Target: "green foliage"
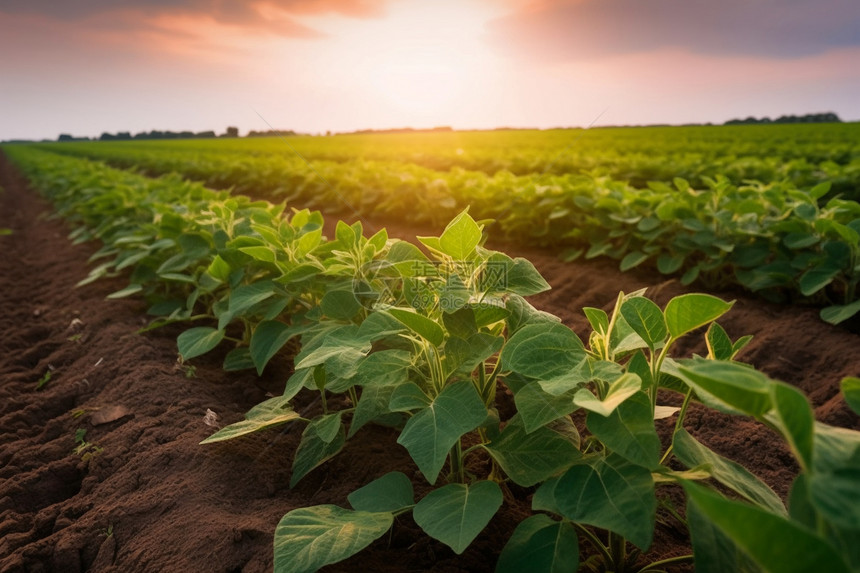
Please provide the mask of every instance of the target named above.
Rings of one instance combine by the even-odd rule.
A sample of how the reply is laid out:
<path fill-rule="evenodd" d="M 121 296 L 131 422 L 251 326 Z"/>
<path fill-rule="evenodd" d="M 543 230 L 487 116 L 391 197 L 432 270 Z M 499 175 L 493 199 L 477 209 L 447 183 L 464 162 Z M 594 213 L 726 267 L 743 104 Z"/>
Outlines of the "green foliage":
<path fill-rule="evenodd" d="M 285 515 L 278 524 L 275 534 L 274 555 L 274 570 L 278 573 L 311 573 L 326 565 L 339 562 L 362 550 L 373 541 L 383 535 L 390 527 L 394 518 L 390 512 L 375 512 L 353 511 L 330 505 L 322 505 L 294 510 Z"/>
<path fill-rule="evenodd" d="M 555 521 L 542 514 L 538 514 L 521 521 L 500 555 L 496 569 L 496 573 L 519 573 L 523 571 L 531 571 L 537 573 L 563 573 L 577 571 L 579 562 L 579 547 L 576 532 L 570 523 L 563 521 Z"/>
<path fill-rule="evenodd" d="M 502 504 L 503 496 L 498 484 L 492 481 L 479 481 L 470 485 L 462 484 L 448 484 L 431 492 L 418 502 L 413 511 L 415 522 L 429 535 L 441 541 L 453 549 L 455 553 L 462 553 L 486 525 Z"/>
<path fill-rule="evenodd" d="M 473 133 L 291 138 L 291 144 L 302 148 L 302 157 L 284 153 L 283 142 L 275 139 L 230 139 L 186 141 L 85 142 L 37 145 L 53 152 L 105 160 L 116 166 L 142 168 L 151 173 L 175 173 L 221 188 L 318 207 L 347 206 L 358 215 L 384 216 L 440 226 L 468 207 L 475 216 L 495 219 L 493 231 L 517 242 L 565 248 L 567 255 L 606 256 L 619 260 L 622 271 L 645 265 L 667 274 L 678 274 L 685 285 L 697 281 L 711 287 L 739 284 L 770 299 L 804 298 L 823 307 L 821 319 L 838 324 L 858 313 L 860 218 L 860 161 L 855 154 L 856 125 L 823 126 L 746 126 L 591 130 L 575 136 L 568 131 Z M 430 247 L 459 259 L 469 259 L 470 249 L 480 241 L 480 225 L 461 218 Z M 261 262 L 278 263 L 277 248 L 257 243 L 240 246 L 240 251 Z"/>
<path fill-rule="evenodd" d="M 354 555 L 392 527 L 395 516 L 412 510 L 415 522 L 428 534 L 462 553 L 503 504 L 501 481 L 535 488 L 532 516 L 521 522 L 499 559 L 501 572 L 534 563 L 535 570 L 559 571 L 578 563 L 578 539 L 592 545 L 600 568 L 618 571 L 641 570 L 627 542 L 646 552 L 654 535 L 658 488 L 670 483 L 684 486 L 694 550 L 702 570 L 734 570 L 751 565 L 778 572 L 820 567 L 835 571 L 860 568 L 857 478 L 860 474 L 860 433 L 817 424 L 802 393 L 734 360 L 750 337 L 733 340 L 716 322 L 732 305 L 711 295 L 689 294 L 672 298 L 663 309 L 639 292 L 619 295 L 613 310 L 583 309 L 593 330 L 583 339 L 551 315 L 536 310 L 523 298 L 549 288 L 530 263 L 484 248 L 484 226 L 460 208 L 439 237 L 421 237 L 430 255 L 381 231 L 367 238 L 361 224 L 338 223 L 332 240 L 322 235 L 322 215 L 208 190 L 173 177 L 153 180 L 23 147 L 10 152 L 75 228 L 73 240 L 101 240 L 88 281 L 129 271 L 131 285 L 113 296 L 146 296 L 157 325 L 180 322 L 192 324 L 176 341 L 185 361 L 227 344 L 225 368 L 262 370 L 279 353 L 294 356 L 295 370 L 282 393 L 248 411 L 244 420 L 220 429 L 203 443 L 219 442 L 294 421 L 305 425 L 293 462 L 292 487 L 334 456 L 370 422 L 390 426 L 432 488 L 416 504 L 411 481 L 398 471 L 386 474 L 348 496 L 353 510 L 327 505 L 292 510 L 276 528 L 275 571 L 311 571 Z M 843 278 L 827 269 L 853 262 L 860 234 L 842 215 L 855 213 L 853 205 L 835 198 L 819 207 L 823 187 L 806 193 L 777 186 L 759 191 L 780 209 L 750 203 L 726 182 L 714 181 L 709 196 L 679 178 L 632 199 L 611 181 L 595 195 L 577 194 L 575 203 L 613 228 L 631 227 L 657 241 L 665 225 L 675 225 L 681 238 L 661 266 L 672 269 L 680 256 L 695 263 L 687 273 L 723 272 L 713 259 L 730 260 L 751 282 L 770 289 L 807 272 L 803 289 L 828 288 Z M 738 464 L 711 451 L 683 428 L 687 407 L 694 401 L 730 414 L 750 416 L 784 437 L 801 468 L 786 510 L 772 491 Z M 770 213 L 782 253 L 821 248 L 796 269 L 786 260 L 770 259 L 773 236 L 762 244 L 758 218 Z M 632 242 L 618 250 L 618 234 L 591 242 L 590 252 L 626 256 L 628 266 L 660 252 Z M 685 359 L 672 355 L 679 338 L 704 334 L 709 356 Z M 292 409 L 291 400 L 303 391 L 318 393 L 323 413 L 306 420 Z M 664 450 L 657 438 L 654 420 L 677 415 L 673 443 Z M 501 418 L 495 393 L 505 386 L 513 392 L 517 413 Z M 732 225 L 756 230 L 755 240 L 733 244 L 719 229 Z M 657 404 L 659 389 L 683 394 L 680 409 Z M 857 410 L 859 382 L 851 377 L 842 382 L 847 402 Z M 466 471 L 470 456 L 489 456 L 486 476 Z M 588 435 L 581 438 L 569 415 L 583 408 Z M 724 216 L 725 200 L 737 210 Z M 806 265 L 830 265 L 811 273 Z"/>

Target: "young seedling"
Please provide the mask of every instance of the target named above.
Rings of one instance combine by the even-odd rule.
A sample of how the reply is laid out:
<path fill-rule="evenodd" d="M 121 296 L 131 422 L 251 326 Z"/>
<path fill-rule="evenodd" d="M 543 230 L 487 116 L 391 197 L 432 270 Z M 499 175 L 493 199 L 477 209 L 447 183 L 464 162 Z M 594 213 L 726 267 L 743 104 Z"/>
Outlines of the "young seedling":
<path fill-rule="evenodd" d="M 36 388 L 37 391 L 40 390 L 48 384 L 52 378 L 54 370 L 54 366 L 50 365 L 49 364 L 48 368 L 40 379 L 37 383 Z"/>
<path fill-rule="evenodd" d="M 94 443 L 88 442 L 85 438 L 87 430 L 83 428 L 78 428 L 75 433 L 75 441 L 77 445 L 73 450 L 73 453 L 79 456 L 84 460 L 89 459 L 99 454 L 103 451 L 103 448 Z"/>

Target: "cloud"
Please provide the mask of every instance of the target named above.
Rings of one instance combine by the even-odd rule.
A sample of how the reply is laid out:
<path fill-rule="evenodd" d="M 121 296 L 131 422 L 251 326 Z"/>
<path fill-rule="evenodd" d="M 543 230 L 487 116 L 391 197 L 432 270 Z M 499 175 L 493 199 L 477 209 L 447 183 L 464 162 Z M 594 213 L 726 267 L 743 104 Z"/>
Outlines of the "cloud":
<path fill-rule="evenodd" d="M 524 6 L 515 12 L 488 24 L 488 41 L 502 52 L 526 58 L 553 61 L 583 60 L 597 57 L 654 51 L 666 48 L 680 48 L 697 54 L 783 58 L 802 58 L 845 47 L 860 46 L 860 10 L 856 0 L 545 0 Z"/>
<path fill-rule="evenodd" d="M 387 0 L 254 0 L 250 1 L 228 0 L 56 0 L 36 2 L 29 0 L 4 0 L 0 6 L 0 19 L 5 15 L 31 15 L 61 21 L 101 20 L 122 23 L 131 15 L 147 18 L 178 16 L 206 17 L 218 23 L 259 29 L 286 36 L 301 37 L 314 37 L 322 35 L 297 21 L 293 17 L 331 13 L 357 18 L 370 18 L 384 16 Z"/>

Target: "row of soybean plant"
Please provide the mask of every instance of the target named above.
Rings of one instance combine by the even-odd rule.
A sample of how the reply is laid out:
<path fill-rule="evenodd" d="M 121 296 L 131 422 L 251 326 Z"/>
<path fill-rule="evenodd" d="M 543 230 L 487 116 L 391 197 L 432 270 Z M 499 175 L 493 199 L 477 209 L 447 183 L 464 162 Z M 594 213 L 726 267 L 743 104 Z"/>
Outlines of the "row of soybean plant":
<path fill-rule="evenodd" d="M 127 145 L 54 146 L 64 152 L 85 154 L 156 173 L 175 172 L 212 185 L 294 201 L 315 209 L 349 208 L 363 215 L 404 218 L 412 222 L 441 226 L 466 206 L 479 217 L 493 217 L 499 234 L 510 240 L 543 246 L 566 247 L 566 258 L 607 256 L 619 260 L 622 271 L 647 264 L 665 274 L 678 275 L 683 284 L 697 283 L 712 288 L 737 284 L 774 301 L 801 299 L 822 307 L 821 319 L 836 324 L 860 313 L 860 203 L 830 194 L 830 182 L 802 189 L 784 181 L 732 183 L 727 176 L 700 177 L 706 187 L 695 190 L 685 179 L 675 178 L 672 183 L 652 182 L 644 190 L 606 177 L 536 174 L 517 176 L 504 171 L 493 174 L 457 169 L 444 173 L 406 163 L 359 160 L 347 162 L 315 161 L 312 166 L 299 157 L 265 153 L 255 155 L 187 142 L 175 154 L 168 145 L 149 150 Z"/>
<path fill-rule="evenodd" d="M 551 314 L 538 311 L 523 298 L 549 287 L 529 262 L 483 248 L 483 227 L 464 211 L 455 217 L 440 236 L 419 238 L 426 250 L 379 233 L 365 238 L 359 225 L 338 224 L 334 240 L 321 237 L 321 216 L 300 210 L 284 218 L 283 208 L 211 191 L 173 178 L 152 181 L 91 163 L 26 150 L 12 155 L 64 216 L 79 225 L 76 239 L 99 238 L 105 245 L 95 256 L 110 259 L 92 271 L 92 277 L 131 268 L 131 285 L 112 296 L 142 293 L 153 301 L 152 312 L 166 320 L 205 320 L 179 336 L 179 351 L 188 360 L 228 340 L 235 346 L 224 361 L 228 370 L 255 366 L 259 371 L 294 336 L 302 344 L 283 394 L 252 408 L 243 421 L 223 428 L 202 443 L 218 442 L 288 423 L 306 424 L 294 458 L 291 486 L 333 456 L 369 422 L 389 424 L 432 489 L 416 502 L 412 482 L 403 473 L 389 472 L 349 495 L 351 509 L 327 504 L 290 511 L 278 524 L 274 541 L 275 571 L 311 571 L 349 557 L 385 534 L 406 511 L 426 533 L 462 553 L 504 503 L 500 483 L 509 481 L 534 490 L 533 515 L 521 522 L 500 554 L 497 570 L 574 571 L 580 566 L 644 572 L 695 558 L 698 569 L 733 570 L 754 565 L 771 571 L 859 570 L 860 558 L 852 541 L 860 531 L 860 500 L 851 480 L 860 470 L 860 433 L 815 423 L 807 400 L 799 391 L 733 360 L 749 337 L 733 342 L 716 322 L 732 305 L 703 293 L 672 298 L 662 310 L 640 292 L 619 296 L 612 312 L 584 308 L 593 330 L 585 343 Z M 785 438 L 801 469 L 787 507 L 772 490 L 740 465 L 713 452 L 684 429 L 683 419 L 692 403 L 756 419 Z M 640 554 L 652 545 L 660 487 L 682 485 L 694 554 L 643 564 Z M 669 353 L 677 340 L 705 327 L 708 356 L 680 359 Z M 305 420 L 289 404 L 300 391 L 320 392 L 323 412 Z M 513 391 L 516 414 L 500 420 L 496 394 L 501 384 Z M 675 417 L 673 441 L 663 449 L 654 420 Z M 860 410 L 860 380 L 848 378 L 841 383 L 849 405 Z M 680 408 L 657 403 L 658 388 L 683 395 Z M 579 541 L 589 544 L 597 558 L 579 563 Z M 581 435 L 570 414 L 584 410 L 586 435 Z M 470 458 L 487 458 L 487 465 L 469 464 Z M 477 476 L 474 467 L 490 467 Z"/>

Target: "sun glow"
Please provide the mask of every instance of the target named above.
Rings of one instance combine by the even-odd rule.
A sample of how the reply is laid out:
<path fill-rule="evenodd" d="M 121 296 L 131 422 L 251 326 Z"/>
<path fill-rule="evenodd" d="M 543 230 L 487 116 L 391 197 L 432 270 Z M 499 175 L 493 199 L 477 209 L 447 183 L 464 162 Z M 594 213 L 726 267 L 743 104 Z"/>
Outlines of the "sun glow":
<path fill-rule="evenodd" d="M 455 2 L 447 0 L 432 2 L 413 0 L 391 5 L 390 12 L 382 22 L 366 22 L 357 35 L 354 28 L 335 33 L 344 48 L 351 53 L 352 75 L 367 94 L 389 108 L 393 114 L 409 118 L 417 123 L 439 121 L 444 123 L 462 99 L 494 68 L 496 60 L 480 39 L 484 24 L 497 8 L 481 0 Z"/>
<path fill-rule="evenodd" d="M 459 94 L 464 84 L 468 82 L 468 71 L 457 65 L 456 56 L 448 48 L 437 46 L 419 46 L 412 49 L 383 54 L 369 66 L 367 78 L 374 90 L 390 103 L 404 110 L 416 112 L 428 112 L 441 107 L 447 107 Z"/>

